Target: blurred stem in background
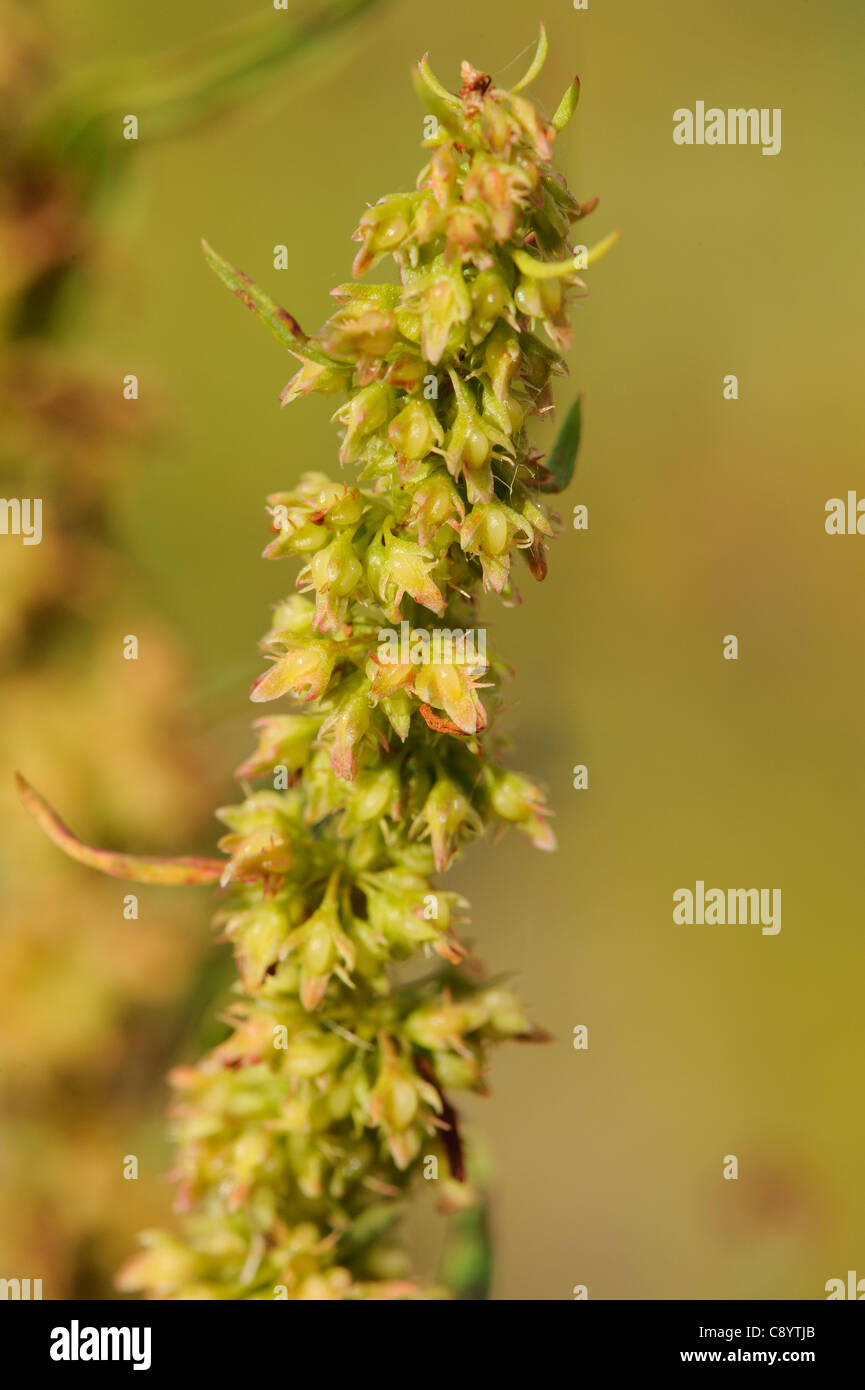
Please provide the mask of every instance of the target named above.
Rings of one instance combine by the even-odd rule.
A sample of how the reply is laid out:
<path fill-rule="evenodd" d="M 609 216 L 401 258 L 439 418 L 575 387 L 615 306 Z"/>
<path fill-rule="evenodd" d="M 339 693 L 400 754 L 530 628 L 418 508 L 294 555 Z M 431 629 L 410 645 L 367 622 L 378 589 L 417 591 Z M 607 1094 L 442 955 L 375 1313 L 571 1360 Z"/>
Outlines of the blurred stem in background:
<path fill-rule="evenodd" d="M 193 732 L 174 712 L 183 707 L 185 678 L 179 645 L 147 608 L 113 534 L 110 517 L 120 465 L 149 422 L 141 404 L 123 401 L 117 370 L 98 376 L 74 365 L 79 346 L 67 338 L 98 290 L 99 247 L 110 232 L 104 220 L 138 147 L 187 131 L 248 101 L 284 72 L 342 37 L 381 0 L 339 0 L 268 13 L 215 37 L 194 54 L 96 68 L 71 78 L 60 71 L 61 46 L 33 5 L 0 0 L 0 477 L 4 497 L 40 501 L 41 541 L 25 546 L 21 534 L 0 537 L 0 762 L 26 767 L 58 792 L 87 805 L 93 832 L 155 848 L 204 833 L 213 796 L 203 760 L 181 755 Z M 0 1100 L 5 1116 L 0 1144 L 0 1273 L 43 1278 L 45 1297 L 107 1296 L 120 1250 L 165 1204 L 160 1177 L 161 1148 L 151 1121 L 166 1065 L 189 1018 L 220 985 L 196 903 L 165 913 L 154 896 L 140 899 L 140 922 L 123 894 L 35 845 L 5 777 L 0 792 L 5 834 L 0 849 Z M 142 125 L 140 144 L 122 138 L 122 117 L 133 111 Z M 142 1159 L 138 1182 L 123 1181 L 124 1161 L 130 1153 Z M 139 638 L 139 660 L 123 661 L 122 642 L 130 632 Z"/>
<path fill-rule="evenodd" d="M 18 132 L 19 163 L 25 179 L 35 177 L 46 189 L 54 178 L 65 190 L 77 219 L 92 219 L 113 199 L 137 148 L 187 133 L 248 101 L 291 66 L 308 64 L 325 49 L 347 41 L 346 29 L 370 11 L 381 7 L 383 0 L 321 0 L 309 5 L 293 2 L 293 12 L 270 10 L 221 33 L 193 51 L 150 59 L 100 65 L 51 85 L 38 95 Z M 66 278 L 80 273 L 87 262 L 75 238 L 55 247 L 57 260 L 48 274 L 25 286 L 12 310 L 10 330 L 15 336 L 50 331 L 62 302 Z M 141 142 L 122 139 L 123 119 L 133 113 L 140 124 Z"/>

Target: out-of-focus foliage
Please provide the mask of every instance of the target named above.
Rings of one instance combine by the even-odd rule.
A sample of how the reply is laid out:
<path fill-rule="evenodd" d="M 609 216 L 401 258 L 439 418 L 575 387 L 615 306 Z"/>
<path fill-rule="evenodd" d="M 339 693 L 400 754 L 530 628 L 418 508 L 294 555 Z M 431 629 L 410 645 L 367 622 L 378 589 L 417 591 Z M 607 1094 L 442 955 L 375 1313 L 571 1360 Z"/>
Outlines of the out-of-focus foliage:
<path fill-rule="evenodd" d="M 65 278 L 91 268 L 95 232 L 60 160 L 34 154 L 28 123 L 43 94 L 55 84 L 57 53 L 29 7 L 4 2 L 0 17 L 0 472 L 4 498 L 39 499 L 43 512 L 40 544 L 9 534 L 0 539 L 0 813 L 4 830 L 0 846 L 0 1262 L 9 1276 L 40 1277 L 46 1297 L 105 1293 L 116 1241 L 160 1198 L 143 1123 L 153 1110 L 160 1067 L 178 1032 L 177 1011 L 203 943 L 193 912 L 142 904 L 140 920 L 125 920 L 122 894 L 40 850 L 20 812 L 9 769 L 19 765 L 74 790 L 106 833 L 162 845 L 169 836 L 194 834 L 204 816 L 207 779 L 194 759 L 193 729 L 180 730 L 174 713 L 183 694 L 183 664 L 177 644 L 148 611 L 113 536 L 110 518 L 113 488 L 142 424 L 142 414 L 121 396 L 120 385 L 77 366 L 68 346 L 55 341 L 55 304 Z M 143 1161 L 139 1181 L 123 1181 L 123 1159 L 131 1152 Z M 123 660 L 125 635 L 138 636 L 140 660 Z"/>

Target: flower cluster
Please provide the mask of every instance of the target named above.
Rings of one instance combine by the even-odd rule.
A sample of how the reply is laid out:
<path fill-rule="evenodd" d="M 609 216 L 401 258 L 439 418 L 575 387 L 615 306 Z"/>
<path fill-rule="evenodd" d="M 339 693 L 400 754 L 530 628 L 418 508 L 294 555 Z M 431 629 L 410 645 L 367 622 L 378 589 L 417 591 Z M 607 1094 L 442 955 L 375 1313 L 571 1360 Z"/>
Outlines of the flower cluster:
<path fill-rule="evenodd" d="M 542 580 L 554 521 L 542 498 L 557 480 L 528 442 L 527 421 L 551 411 L 551 382 L 570 340 L 568 303 L 584 292 L 572 230 L 595 204 L 575 201 L 551 165 L 551 143 L 576 106 L 576 84 L 549 121 L 520 92 L 544 58 L 544 37 L 525 82 L 509 93 L 465 63 L 459 95 L 445 91 L 423 60 L 415 80 L 435 126 L 415 191 L 383 199 L 361 216 L 353 272 L 359 278 L 387 256 L 396 263 L 395 283 L 338 286 L 335 311 L 314 338 L 208 248 L 216 272 L 286 341 L 300 366 L 281 394 L 284 403 L 316 392 L 346 397 L 335 413 L 346 480 L 311 472 L 268 500 L 273 536 L 264 554 L 298 561 L 296 592 L 278 607 L 262 646 L 269 662 L 251 689 L 255 703 L 291 702 L 257 721 L 258 746 L 239 770 L 245 799 L 223 810 L 222 865 L 203 861 L 191 874 L 222 879 L 219 927 L 234 949 L 240 981 L 226 1040 L 200 1062 L 173 1073 L 181 1236 L 155 1234 L 121 1272 L 121 1286 L 159 1298 L 298 1299 L 428 1298 L 443 1291 L 414 1280 L 390 1232 L 398 1203 L 419 1167 L 435 1157 L 451 1202 L 466 1178 L 453 1092 L 484 1089 L 490 1047 L 502 1040 L 540 1038 L 515 995 L 470 965 L 464 940 L 466 900 L 436 883 L 469 839 L 511 825 L 542 850 L 555 846 L 542 793 L 533 781 L 503 766 L 494 724 L 503 671 L 499 662 L 383 661 L 377 643 L 382 626 L 407 622 L 413 631 L 471 627 L 483 592 L 518 602 L 513 560 L 520 551 L 531 575 Z M 420 955 L 440 959 L 427 977 L 402 981 L 393 968 Z"/>

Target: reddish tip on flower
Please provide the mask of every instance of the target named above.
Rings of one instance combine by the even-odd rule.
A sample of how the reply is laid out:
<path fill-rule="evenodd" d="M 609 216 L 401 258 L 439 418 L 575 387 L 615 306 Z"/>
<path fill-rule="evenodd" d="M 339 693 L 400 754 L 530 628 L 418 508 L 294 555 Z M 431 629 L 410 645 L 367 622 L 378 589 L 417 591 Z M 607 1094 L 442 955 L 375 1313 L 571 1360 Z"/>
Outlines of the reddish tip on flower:
<path fill-rule="evenodd" d="M 250 691 L 250 699 L 255 702 L 265 702 L 277 699 L 290 692 L 309 700 L 316 700 L 322 697 L 330 681 L 337 655 L 336 643 L 328 639 L 322 638 L 293 644 L 285 654 L 277 659 L 272 666 L 256 679 Z"/>

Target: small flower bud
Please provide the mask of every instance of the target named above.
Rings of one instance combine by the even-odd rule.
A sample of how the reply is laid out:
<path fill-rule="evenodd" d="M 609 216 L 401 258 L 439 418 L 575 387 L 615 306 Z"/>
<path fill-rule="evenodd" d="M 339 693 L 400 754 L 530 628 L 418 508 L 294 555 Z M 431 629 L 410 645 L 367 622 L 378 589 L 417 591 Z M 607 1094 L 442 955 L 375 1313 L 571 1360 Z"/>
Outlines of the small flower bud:
<path fill-rule="evenodd" d="M 340 453 L 340 463 L 346 463 L 357 459 L 363 441 L 386 423 L 390 414 L 392 395 L 391 389 L 381 383 L 374 383 L 360 391 L 344 406 L 333 417 L 343 422 L 346 428 Z"/>
<path fill-rule="evenodd" d="M 485 728 L 487 722 L 486 713 L 477 693 L 477 678 L 468 667 L 454 664 L 431 662 L 419 667 L 414 682 L 414 691 L 423 702 L 436 708 L 443 709 L 459 730 L 472 735 Z"/>
<path fill-rule="evenodd" d="M 378 534 L 370 546 L 367 556 L 367 576 L 370 586 L 396 621 L 400 615 L 400 603 L 404 594 L 408 593 L 415 601 L 439 615 L 444 612 L 445 599 L 429 575 L 436 562 L 431 555 L 413 541 L 394 538 L 389 522 Z"/>
<path fill-rule="evenodd" d="M 543 795 L 537 785 L 527 778 L 511 771 L 493 776 L 490 795 L 493 809 L 502 819 L 513 823 L 529 838 L 536 848 L 551 850 L 555 848 L 555 838 L 545 819 L 549 814 Z"/>
<path fill-rule="evenodd" d="M 465 508 L 459 492 L 444 469 L 438 469 L 423 481 L 413 494 L 411 513 L 411 519 L 417 530 L 419 545 L 426 547 L 430 545 L 445 522 L 455 517 L 462 521 L 465 515 Z"/>
<path fill-rule="evenodd" d="M 251 909 L 233 914 L 225 922 L 224 935 L 235 943 L 235 954 L 243 985 L 246 990 L 253 991 L 260 985 L 269 969 L 280 957 L 280 952 L 289 933 L 289 924 L 283 910 L 275 904 L 262 903 Z"/>
<path fill-rule="evenodd" d="M 484 348 L 484 365 L 495 395 L 502 401 L 506 398 L 509 386 L 520 364 L 522 356 L 518 340 L 505 324 L 499 323 L 488 338 Z"/>
<path fill-rule="evenodd" d="M 353 780 L 357 773 L 357 761 L 359 745 L 369 729 L 371 721 L 370 690 L 368 682 L 356 681 L 348 683 L 350 688 L 339 699 L 333 712 L 325 720 L 321 727 L 320 740 L 331 743 L 331 765 L 336 776 L 348 780 Z"/>
<path fill-rule="evenodd" d="M 290 690 L 308 700 L 320 699 L 329 684 L 338 652 L 335 643 L 324 637 L 304 642 L 295 640 L 284 654 L 253 683 L 249 698 L 257 703 L 279 698 Z"/>
<path fill-rule="evenodd" d="M 261 776 L 273 770 L 277 765 L 285 767 L 288 773 L 293 773 L 305 765 L 312 742 L 316 735 L 321 721 L 319 717 L 312 715 L 282 715 L 255 720 L 253 727 L 259 730 L 259 742 L 255 753 L 245 760 L 237 769 L 235 775 L 239 778 L 251 778 Z"/>
<path fill-rule="evenodd" d="M 542 295 L 541 282 L 526 276 L 522 276 L 514 292 L 514 301 L 517 308 L 522 314 L 529 318 L 540 317 L 544 315 L 544 303 Z"/>
<path fill-rule="evenodd" d="M 510 304 L 510 296 L 504 278 L 499 271 L 490 269 L 480 273 L 471 285 L 471 294 L 474 317 L 480 327 L 481 336 L 485 336 L 484 327 L 487 332 L 503 314 Z"/>
<path fill-rule="evenodd" d="M 292 377 L 280 393 L 280 403 L 283 407 L 294 400 L 311 393 L 332 394 L 347 389 L 350 381 L 350 372 L 339 364 L 322 363 L 305 359 L 296 353 L 302 363 L 300 370 Z"/>
<path fill-rule="evenodd" d="M 387 354 L 394 344 L 396 332 L 395 314 L 391 308 L 365 302 L 361 302 L 339 311 L 330 318 L 322 331 L 321 340 L 326 352 L 336 357 L 351 357 L 357 355 L 381 357 Z"/>
<path fill-rule="evenodd" d="M 428 371 L 428 366 L 419 355 L 408 352 L 403 352 L 389 364 L 384 375 L 384 382 L 396 389 L 412 393 L 420 388 Z"/>
<path fill-rule="evenodd" d="M 337 880 L 334 874 L 318 909 L 287 938 L 283 951 L 297 950 L 301 964 L 300 995 L 303 1008 L 313 1012 L 323 1001 L 331 976 L 335 972 L 345 979 L 354 967 L 355 953 L 353 945 L 342 928 L 337 901 Z"/>
<path fill-rule="evenodd" d="M 429 402 L 413 400 L 409 402 L 393 420 L 389 428 L 388 435 L 391 442 L 400 454 L 411 460 L 419 460 L 425 457 L 435 444 L 442 444 L 444 432 Z"/>
<path fill-rule="evenodd" d="M 411 284 L 407 298 L 408 305 L 419 314 L 421 351 L 429 364 L 436 365 L 449 347 L 452 352 L 458 344 L 457 332 L 471 317 L 471 297 L 465 282 L 460 264 L 456 262 L 448 265 L 442 256 L 434 262 L 427 273 Z"/>
<path fill-rule="evenodd" d="M 348 535 L 341 535 L 314 555 L 307 570 L 302 571 L 297 581 L 300 587 L 308 574 L 310 584 L 316 590 L 316 607 L 313 627 L 322 631 L 328 631 L 340 627 L 344 620 L 349 597 L 363 578 L 364 571 Z"/>
<path fill-rule="evenodd" d="M 481 819 L 466 797 L 453 782 L 445 778 L 439 778 L 435 784 L 412 827 L 412 832 L 429 834 L 432 844 L 437 872 L 443 872 L 448 868 L 463 837 L 479 833 L 483 827 Z"/>
<path fill-rule="evenodd" d="M 362 242 L 362 249 L 357 253 L 352 269 L 353 274 L 359 278 L 384 255 L 397 249 L 408 235 L 417 200 L 414 195 L 398 195 L 382 199 L 364 213 L 353 239 Z"/>

